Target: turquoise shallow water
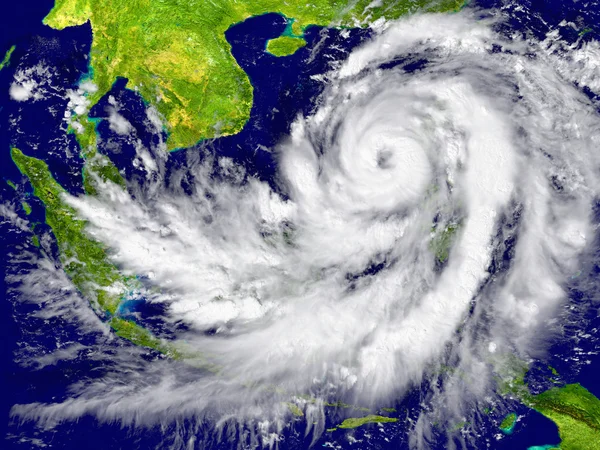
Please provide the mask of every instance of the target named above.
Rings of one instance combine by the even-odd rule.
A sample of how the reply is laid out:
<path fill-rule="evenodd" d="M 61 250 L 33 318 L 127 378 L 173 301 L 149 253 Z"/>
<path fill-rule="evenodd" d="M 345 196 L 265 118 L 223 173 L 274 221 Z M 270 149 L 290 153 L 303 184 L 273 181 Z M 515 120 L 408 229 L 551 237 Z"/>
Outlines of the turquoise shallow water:
<path fill-rule="evenodd" d="M 515 415 L 514 419 L 510 425 L 511 426 L 505 427 L 501 427 L 502 432 L 508 435 L 512 434 L 514 429 L 517 422 L 517 416 Z M 510 414 L 505 417 L 507 417 L 516 413 L 510 413 Z"/>

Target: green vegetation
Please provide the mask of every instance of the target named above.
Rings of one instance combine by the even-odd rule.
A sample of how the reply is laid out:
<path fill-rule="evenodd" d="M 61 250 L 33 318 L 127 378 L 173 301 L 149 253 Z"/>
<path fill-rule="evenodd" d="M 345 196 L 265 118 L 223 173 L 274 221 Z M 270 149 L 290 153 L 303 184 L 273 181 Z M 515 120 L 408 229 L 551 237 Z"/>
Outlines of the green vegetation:
<path fill-rule="evenodd" d="M 43 22 L 57 30 L 90 22 L 93 34 L 89 80 L 97 85 L 97 90 L 86 94 L 92 106 L 107 93 L 118 77 L 128 78 L 128 87 L 138 90 L 149 106 L 154 106 L 165 119 L 169 134 L 168 147 L 172 149 L 191 145 L 202 139 L 237 133 L 247 121 L 252 103 L 252 85 L 233 57 L 224 33 L 229 27 L 250 17 L 275 11 L 288 18 L 288 26 L 281 37 L 270 41 L 267 50 L 276 55 L 290 54 L 306 44 L 301 34 L 308 25 L 361 26 L 383 16 L 390 19 L 418 10 L 445 11 L 458 9 L 463 2 L 456 0 L 441 0 L 433 6 L 429 0 L 385 1 L 373 7 L 370 0 L 360 0 L 350 5 L 344 0 L 317 0 L 309 4 L 271 0 L 252 0 L 248 2 L 221 0 L 210 2 L 195 0 L 56 0 L 54 7 Z M 194 352 L 184 355 L 136 323 L 118 317 L 118 305 L 135 284 L 135 279 L 124 277 L 108 259 L 105 247 L 86 234 L 86 224 L 64 200 L 65 191 L 54 178 L 43 161 L 25 155 L 17 148 L 10 150 L 13 160 L 23 175 L 28 178 L 34 190 L 33 194 L 43 202 L 46 210 L 46 221 L 55 235 L 62 265 L 76 287 L 100 315 L 105 316 L 116 334 L 138 345 L 148 347 L 173 357 L 199 358 Z M 85 192 L 89 195 L 98 195 L 100 183 L 110 181 L 124 188 L 126 183 L 110 160 L 97 152 L 96 118 L 79 117 L 83 130 L 76 134 L 85 163 L 82 175 Z M 14 46 L 6 53 L 0 69 L 9 63 Z M 366 416 L 373 422 L 389 422 L 397 419 L 374 420 L 379 416 Z M 28 214 L 32 211 L 27 202 L 22 202 L 23 210 Z M 39 247 L 39 237 L 34 235 L 33 244 Z M 327 406 L 346 407 L 351 405 L 336 403 Z"/>
<path fill-rule="evenodd" d="M 517 420 L 517 416 L 515 413 L 511 413 L 507 415 L 506 415 L 499 427 L 505 434 L 510 434 L 513 430 Z"/>
<path fill-rule="evenodd" d="M 436 229 L 432 230 L 436 233 L 430 242 L 430 248 L 435 255 L 436 260 L 441 263 L 444 263 L 448 260 L 450 251 L 458 230 L 460 229 L 460 224 L 455 223 L 449 224 L 440 232 L 436 232 Z"/>
<path fill-rule="evenodd" d="M 471 423 L 466 421 L 462 421 L 457 423 L 450 428 L 452 432 L 453 431 L 457 431 L 461 430 L 465 427 Z"/>
<path fill-rule="evenodd" d="M 115 267 L 107 262 L 104 248 L 98 243 L 90 239 L 84 232 L 85 222 L 77 218 L 74 210 L 61 199 L 65 191 L 53 178 L 45 162 L 35 158 L 26 156 L 19 150 L 13 147 L 11 154 L 13 160 L 23 175 L 28 178 L 34 189 L 34 194 L 46 205 L 46 222 L 53 230 L 59 247 L 61 261 L 67 274 L 86 298 L 90 299 L 93 305 L 114 315 L 126 286 L 123 279 Z"/>
<path fill-rule="evenodd" d="M 99 89 L 89 96 L 92 106 L 109 90 L 117 77 L 128 78 L 128 87 L 138 90 L 144 99 L 164 116 L 169 134 L 167 147 L 174 149 L 191 145 L 202 139 L 238 133 L 249 118 L 253 89 L 247 76 L 234 59 L 224 33 L 229 27 L 250 17 L 272 12 L 280 13 L 291 20 L 291 33 L 298 34 L 309 25 L 363 26 L 381 17 L 392 19 L 418 10 L 439 11 L 454 11 L 462 6 L 463 0 L 441 0 L 432 3 L 428 0 L 398 1 L 384 0 L 378 6 L 370 0 L 360 0 L 350 3 L 345 0 L 315 0 L 309 3 L 296 1 L 252 0 L 241 2 L 233 0 L 217 0 L 209 2 L 202 0 L 56 0 L 54 7 L 44 20 L 45 24 L 58 29 L 90 22 L 93 34 L 90 67 L 93 81 Z M 290 51 L 289 40 L 273 44 L 276 48 L 286 42 Z"/>
<path fill-rule="evenodd" d="M 85 161 L 85 164 L 82 173 L 84 188 L 87 195 L 97 195 L 97 183 L 110 181 L 125 189 L 126 185 L 125 181 L 116 167 L 109 158 L 97 152 L 97 134 L 96 129 L 99 119 L 88 119 L 84 121 L 82 132 L 76 132 L 72 129 L 69 130 L 75 133 L 76 138 L 80 146 L 81 154 Z"/>
<path fill-rule="evenodd" d="M 32 211 L 32 208 L 30 204 L 25 200 L 21 200 L 21 207 L 25 213 L 26 215 L 30 215 Z M 11 181 L 10 180 L 6 180 L 6 182 L 13 190 L 18 191 L 18 187 Z"/>
<path fill-rule="evenodd" d="M 373 423 L 385 423 L 396 422 L 399 420 L 396 418 L 392 418 L 383 416 L 375 415 L 369 415 L 364 417 L 358 418 L 349 418 L 344 420 L 337 428 L 346 429 L 350 429 L 359 427 L 366 424 Z"/>
<path fill-rule="evenodd" d="M 3 59 L 1 63 L 0 61 L 0 70 L 9 65 L 12 54 L 14 51 L 16 47 L 14 44 L 13 46 L 9 48 L 9 49 L 5 54 L 4 58 Z"/>
<path fill-rule="evenodd" d="M 344 403 L 344 402 L 339 401 L 337 402 L 326 402 L 325 401 L 324 406 L 328 407 L 343 408 L 351 408 L 355 410 L 366 411 L 370 411 L 370 409 L 369 408 L 352 405 Z"/>
<path fill-rule="evenodd" d="M 110 325 L 115 331 L 117 335 L 140 346 L 151 348 L 156 350 L 170 357 L 179 358 L 180 356 L 178 352 L 165 342 L 152 335 L 148 330 L 138 325 L 132 321 L 123 319 L 119 317 L 114 317 L 109 321 Z"/>
<path fill-rule="evenodd" d="M 571 384 L 561 387 L 553 388 L 530 398 L 528 405 L 550 419 L 557 424 L 561 438 L 560 449 L 565 450 L 600 450 L 600 400 L 579 384 Z"/>
<path fill-rule="evenodd" d="M 100 119 L 94 118 L 87 118 L 82 124 L 83 128 L 80 132 L 76 132 L 72 128 L 69 130 L 75 134 L 81 150 L 81 154 L 84 159 L 93 156 L 97 153 L 97 139 L 98 137 L 96 128 Z M 86 93 L 85 96 L 89 97 L 89 93 Z"/>
<path fill-rule="evenodd" d="M 287 35 L 292 36 L 301 37 L 303 34 L 301 25 L 293 19 L 289 20 L 289 21 L 285 31 L 284 31 L 283 35 Z"/>
<path fill-rule="evenodd" d="M 537 411 L 551 420 L 558 426 L 561 441 L 560 450 L 600 450 L 600 400 L 579 384 L 570 384 L 559 387 L 555 387 L 536 395 L 531 394 L 525 380 L 525 376 L 528 370 L 526 364 L 514 356 L 509 356 L 505 364 L 499 366 L 500 372 L 497 379 L 500 393 L 519 399 L 527 406 Z M 557 445 L 541 447 L 549 449 L 557 447 Z M 504 426 L 504 420 L 500 427 Z"/>
<path fill-rule="evenodd" d="M 105 183 L 109 181 L 114 183 L 124 189 L 126 188 L 125 181 L 119 172 L 116 166 L 111 162 L 109 158 L 96 152 L 92 157 L 88 157 L 86 160 L 83 171 L 83 183 L 86 194 L 91 195 L 97 195 L 98 182 Z"/>
<path fill-rule="evenodd" d="M 394 408 L 389 408 L 385 407 L 387 408 L 382 408 L 382 411 L 389 413 L 394 413 L 398 411 Z"/>
<path fill-rule="evenodd" d="M 299 406 L 294 403 L 290 402 L 287 402 L 286 405 L 290 411 L 294 416 L 300 417 L 304 416 L 303 412 L 300 408 Z"/>
<path fill-rule="evenodd" d="M 32 211 L 32 209 L 28 202 L 24 200 L 22 201 L 21 202 L 21 206 L 26 215 L 30 215 Z"/>
<path fill-rule="evenodd" d="M 109 323 L 119 336 L 128 340 L 137 345 L 151 348 L 172 357 L 178 357 L 179 353 L 165 342 L 155 337 L 147 330 L 131 321 L 114 316 L 122 299 L 131 289 L 135 279 L 123 277 L 115 266 L 109 262 L 103 246 L 90 238 L 85 232 L 86 222 L 76 217 L 76 211 L 63 200 L 65 191 L 52 176 L 46 163 L 38 159 L 24 155 L 19 149 L 13 148 L 10 155 L 22 174 L 27 177 L 34 189 L 33 193 L 44 203 L 46 210 L 46 222 L 52 229 L 58 245 L 61 262 L 66 273 L 83 296 L 88 299 L 99 314 L 111 317 Z M 34 235 L 33 245 L 39 246 L 39 239 Z"/>
<path fill-rule="evenodd" d="M 489 360 L 494 364 L 496 371 L 495 380 L 498 386 L 498 391 L 501 395 L 514 397 L 520 399 L 527 398 L 530 396 L 528 388 L 525 382 L 525 377 L 529 369 L 527 364 L 516 356 L 512 354 L 496 354 Z"/>
<path fill-rule="evenodd" d="M 298 49 L 303 47 L 307 44 L 302 38 L 287 36 L 281 36 L 275 39 L 269 40 L 266 48 L 267 52 L 279 57 L 291 55 L 295 53 Z"/>

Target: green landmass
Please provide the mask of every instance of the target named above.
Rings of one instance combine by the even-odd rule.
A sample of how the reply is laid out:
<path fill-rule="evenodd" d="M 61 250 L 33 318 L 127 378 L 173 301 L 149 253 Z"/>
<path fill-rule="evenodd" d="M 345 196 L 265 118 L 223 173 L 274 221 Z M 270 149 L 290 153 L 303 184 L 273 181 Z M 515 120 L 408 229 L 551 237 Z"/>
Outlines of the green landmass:
<path fill-rule="evenodd" d="M 20 150 L 13 148 L 11 154 L 13 160 L 22 174 L 26 176 L 34 188 L 34 193 L 44 204 L 46 208 L 46 222 L 52 229 L 56 238 L 65 271 L 85 297 L 91 300 L 92 304 L 111 314 L 115 313 L 121 297 L 126 290 L 126 282 L 115 267 L 108 263 L 104 249 L 101 244 L 89 238 L 84 232 L 85 222 L 77 218 L 75 210 L 66 204 L 61 198 L 65 191 L 52 176 L 46 163 L 38 159 L 24 155 Z"/>
<path fill-rule="evenodd" d="M 515 413 L 511 413 L 507 415 L 506 415 L 499 427 L 505 434 L 510 434 L 513 430 L 517 420 L 517 416 Z"/>
<path fill-rule="evenodd" d="M 368 416 L 357 418 L 351 418 L 345 419 L 342 423 L 337 426 L 337 428 L 346 429 L 350 429 L 355 428 L 371 423 L 386 423 L 397 422 L 398 420 L 397 418 L 393 418 L 377 415 L 368 415 Z"/>
<path fill-rule="evenodd" d="M 460 226 L 457 222 L 452 224 L 448 224 L 443 230 L 439 231 L 433 230 L 435 233 L 430 242 L 430 250 L 434 253 L 436 260 L 440 263 L 444 263 L 448 260 L 450 251 L 458 230 L 459 230 Z"/>
<path fill-rule="evenodd" d="M 274 55 L 279 57 L 291 55 L 295 53 L 299 49 L 306 45 L 306 41 L 302 38 L 287 36 L 281 36 L 274 39 L 269 40 L 266 48 L 267 52 Z"/>
<path fill-rule="evenodd" d="M 283 35 L 298 36 L 302 36 L 303 34 L 302 28 L 299 22 L 294 21 L 293 19 L 289 21 L 285 31 L 284 31 Z"/>
<path fill-rule="evenodd" d="M 281 36 L 303 37 L 304 33 L 302 25 L 297 21 L 292 18 L 287 20 L 286 28 L 285 28 Z"/>
<path fill-rule="evenodd" d="M 164 341 L 154 336 L 146 329 L 136 324 L 135 322 L 118 317 L 112 317 L 109 322 L 110 325 L 117 335 L 137 345 L 150 348 L 158 351 L 166 355 L 177 359 L 182 356 L 170 345 Z"/>
<path fill-rule="evenodd" d="M 339 401 L 336 402 L 326 402 L 325 401 L 324 406 L 328 407 L 343 408 L 351 408 L 356 410 L 365 411 L 370 411 L 370 409 L 365 407 L 361 407 L 356 405 L 352 405 Z"/>
<path fill-rule="evenodd" d="M 392 19 L 417 10 L 438 11 L 456 10 L 462 6 L 462 0 L 441 0 L 434 5 L 428 0 L 383 2 L 374 6 L 370 0 L 360 0 L 351 4 L 340 0 L 317 0 L 309 4 L 262 0 L 239 2 L 232 0 L 201 1 L 163 0 L 57 0 L 54 7 L 44 20 L 45 25 L 58 29 L 90 22 L 93 34 L 89 78 L 99 89 L 86 94 L 92 106 L 108 92 L 118 77 L 127 78 L 129 88 L 138 90 L 149 106 L 154 106 L 166 120 L 169 150 L 189 146 L 202 139 L 239 132 L 247 120 L 252 103 L 252 85 L 231 54 L 231 49 L 225 38 L 225 31 L 231 26 L 250 17 L 270 12 L 278 12 L 288 18 L 288 26 L 281 39 L 273 39 L 268 50 L 276 54 L 290 53 L 304 44 L 301 31 L 309 25 L 363 26 L 383 16 Z M 181 354 L 137 323 L 118 317 L 118 306 L 135 283 L 135 279 L 124 277 L 108 259 L 103 245 L 89 237 L 85 232 L 86 224 L 63 199 L 64 190 L 54 178 L 43 161 L 24 155 L 19 149 L 11 149 L 11 156 L 22 174 L 28 178 L 34 190 L 33 194 L 43 202 L 46 212 L 46 222 L 51 228 L 58 244 L 61 263 L 76 287 L 100 315 L 105 317 L 117 335 L 134 343 L 178 358 Z M 125 187 L 125 182 L 110 160 L 96 152 L 96 120 L 83 116 L 78 118 L 84 129 L 76 134 L 84 160 L 83 181 L 86 194 L 97 195 L 100 184 L 109 181 Z M 388 422 L 397 420 L 378 416 L 368 416 L 357 421 Z M 15 46 L 6 53 L 2 67 L 7 64 Z M 32 242 L 39 247 L 39 238 L 34 234 Z M 338 403 L 327 406 L 351 407 Z"/>
<path fill-rule="evenodd" d="M 393 19 L 419 10 L 430 11 L 455 11 L 463 5 L 464 0 L 384 0 L 378 4 L 368 0 L 315 0 L 308 2 L 265 0 L 250 0 L 242 2 L 234 0 L 57 0 L 54 7 L 44 20 L 45 25 L 58 29 L 90 22 L 93 35 L 90 64 L 91 79 L 99 88 L 89 96 L 92 106 L 109 90 L 118 76 L 128 79 L 127 87 L 138 91 L 149 105 L 155 106 L 165 119 L 168 133 L 168 149 L 175 149 L 192 145 L 203 139 L 233 134 L 241 130 L 248 119 L 252 103 L 253 88 L 246 74 L 232 57 L 230 44 L 225 40 L 225 32 L 233 25 L 250 17 L 272 12 L 281 14 L 290 19 L 292 33 L 298 34 L 309 25 L 332 26 L 365 26 L 379 18 Z M 272 45 L 283 46 L 284 41 Z"/>
<path fill-rule="evenodd" d="M 9 48 L 9 49 L 5 54 L 4 58 L 3 59 L 1 63 L 0 61 L 0 71 L 5 67 L 9 65 L 12 54 L 17 46 L 14 45 Z"/>
<path fill-rule="evenodd" d="M 600 400 L 579 384 L 570 384 L 552 388 L 536 395 L 531 394 L 525 380 L 525 376 L 528 370 L 525 363 L 514 356 L 508 356 L 508 363 L 499 367 L 498 381 L 500 393 L 518 399 L 527 406 L 537 411 L 554 422 L 558 428 L 561 441 L 559 446 L 561 450 L 600 450 Z M 558 446 L 554 445 L 546 448 L 554 448 Z"/>
<path fill-rule="evenodd" d="M 57 0 L 43 22 L 57 30 L 90 22 L 93 36 L 88 79 L 98 88 L 85 94 L 92 106 L 107 93 L 119 76 L 127 79 L 129 88 L 138 90 L 148 105 L 155 107 L 166 120 L 169 150 L 189 146 L 201 139 L 236 133 L 248 119 L 252 101 L 252 85 L 231 54 L 231 50 L 224 33 L 229 27 L 250 17 L 271 12 L 281 13 L 289 20 L 281 39 L 271 40 L 269 49 L 275 54 L 289 54 L 304 44 L 303 31 L 308 25 L 363 26 L 383 16 L 392 19 L 417 10 L 440 11 L 456 10 L 463 5 L 457 0 L 440 0 L 434 5 L 428 0 L 384 2 L 374 7 L 369 0 L 360 0 L 352 4 L 339 0 L 318 0 L 309 4 L 264 0 L 241 2 L 233 0 L 217 0 L 213 2 L 178 0 Z M 46 207 L 46 222 L 52 229 L 58 243 L 61 261 L 67 274 L 81 293 L 88 299 L 98 313 L 106 315 L 118 335 L 138 344 L 166 352 L 162 342 L 135 323 L 115 318 L 119 304 L 130 288 L 131 280 L 122 276 L 116 267 L 109 262 L 102 244 L 90 238 L 85 232 L 85 222 L 76 217 L 76 212 L 60 199 L 65 190 L 54 179 L 43 161 L 26 156 L 16 148 L 11 153 L 15 163 L 34 187 L 34 193 Z M 75 119 L 84 129 L 69 128 L 75 133 L 85 162 L 82 174 L 85 194 L 97 196 L 100 184 L 110 181 L 125 188 L 125 181 L 110 160 L 97 152 L 97 120 L 84 115 Z M 7 54 L 5 62 L 10 58 L 14 46 Z M 39 238 L 34 235 L 34 244 L 39 245 Z"/>
<path fill-rule="evenodd" d="M 98 153 L 94 153 L 93 156 L 86 158 L 82 173 L 83 179 L 83 185 L 87 195 L 97 195 L 98 191 L 98 185 L 109 181 L 125 189 L 126 187 L 125 181 L 114 164 L 105 156 Z"/>
<path fill-rule="evenodd" d="M 450 427 L 450 430 L 454 432 L 457 431 L 462 430 L 465 426 L 469 425 L 469 422 L 465 421 L 461 421 L 457 423 Z"/>
<path fill-rule="evenodd" d="M 290 411 L 294 416 L 300 417 L 304 416 L 303 412 L 300 408 L 299 406 L 294 403 L 290 402 L 287 402 L 286 405 Z"/>
<path fill-rule="evenodd" d="M 122 276 L 116 267 L 109 262 L 104 247 L 98 242 L 88 237 L 85 231 L 86 222 L 78 218 L 74 209 L 63 200 L 64 190 L 52 176 L 46 163 L 36 158 L 24 155 L 18 148 L 12 148 L 11 157 L 21 173 L 26 176 L 33 187 L 33 194 L 44 203 L 46 214 L 46 222 L 52 229 L 58 245 L 60 260 L 66 273 L 83 296 L 88 299 L 99 315 L 108 317 L 110 326 L 114 329 L 117 335 L 128 340 L 137 345 L 148 347 L 173 357 L 178 357 L 178 353 L 167 343 L 154 336 L 147 330 L 134 322 L 115 316 L 120 302 L 132 288 L 133 279 Z M 34 245 L 39 246 L 39 239 L 34 235 Z"/>
<path fill-rule="evenodd" d="M 594 29 L 587 27 L 583 29 L 578 33 L 580 37 L 581 36 L 585 36 L 584 35 L 589 33 L 593 31 L 593 30 Z"/>
<path fill-rule="evenodd" d="M 24 201 L 21 201 L 21 205 L 26 215 L 30 215 L 32 211 L 32 209 L 28 202 Z"/>
<path fill-rule="evenodd" d="M 386 408 L 382 408 L 382 411 L 389 413 L 394 413 L 398 411 L 394 408 L 384 407 Z"/>
<path fill-rule="evenodd" d="M 561 441 L 560 450 L 600 450 L 600 400 L 579 384 L 569 384 L 564 386 L 550 389 L 527 400 L 526 404 L 550 419 L 558 426 Z"/>

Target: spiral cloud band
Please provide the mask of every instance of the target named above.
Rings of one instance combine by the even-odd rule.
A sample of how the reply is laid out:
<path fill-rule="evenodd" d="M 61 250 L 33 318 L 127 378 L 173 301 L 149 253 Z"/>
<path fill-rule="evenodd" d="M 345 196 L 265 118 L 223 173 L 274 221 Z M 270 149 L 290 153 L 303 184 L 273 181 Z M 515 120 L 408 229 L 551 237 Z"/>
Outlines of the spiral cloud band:
<path fill-rule="evenodd" d="M 207 360 L 216 372 L 179 379 L 167 361 L 147 363 L 121 375 L 121 384 L 99 383 L 77 387 L 79 395 L 64 403 L 17 406 L 17 414 L 48 418 L 71 417 L 90 412 L 104 418 L 148 422 L 172 413 L 200 414 L 216 410 L 221 418 L 286 413 L 280 404 L 295 395 L 309 394 L 320 401 L 301 403 L 317 436 L 324 430 L 318 402 L 343 399 L 366 406 L 380 405 L 432 374 L 437 364 L 451 359 L 469 384 L 448 382 L 434 397 L 440 406 L 458 390 L 469 392 L 464 401 L 493 394 L 492 355 L 514 353 L 524 358 L 543 349 L 544 336 L 566 297 L 564 284 L 584 263 L 587 248 L 594 237 L 592 210 L 598 191 L 600 121 L 595 106 L 575 85 L 585 84 L 594 90 L 599 78 L 592 72 L 594 48 L 569 50 L 550 38 L 541 43 L 514 36 L 508 39 L 495 32 L 496 20 L 477 18 L 468 11 L 452 15 L 419 15 L 392 24 L 350 55 L 341 67 L 326 75 L 327 85 L 312 116 L 296 118 L 289 137 L 275 149 L 279 163 L 279 191 L 252 177 L 228 158 L 206 159 L 192 166 L 194 196 L 165 180 L 164 154 L 146 164 L 150 181 L 133 196 L 110 184 L 98 197 L 69 197 L 69 201 L 89 222 L 89 233 L 110 247 L 112 260 L 125 272 L 145 279 L 147 301 L 166 306 L 165 321 L 180 326 L 176 337 Z M 490 267 L 510 249 L 513 258 L 502 272 L 490 273 Z M 424 424 L 415 425 L 414 447 L 423 446 Z M 464 405 L 453 404 L 450 414 L 465 415 Z M 507 237 L 518 236 L 507 250 Z M 577 60 L 577 66 L 565 67 L 568 60 Z M 212 176 L 213 162 L 220 176 Z M 143 384 L 139 373 L 149 374 Z"/>

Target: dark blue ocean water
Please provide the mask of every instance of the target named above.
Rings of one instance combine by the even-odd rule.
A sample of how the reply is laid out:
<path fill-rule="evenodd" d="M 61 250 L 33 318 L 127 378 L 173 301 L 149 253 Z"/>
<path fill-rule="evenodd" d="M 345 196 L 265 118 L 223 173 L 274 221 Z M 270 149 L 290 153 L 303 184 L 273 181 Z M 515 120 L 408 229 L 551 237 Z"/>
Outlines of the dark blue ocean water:
<path fill-rule="evenodd" d="M 266 41 L 281 34 L 286 25 L 284 18 L 275 13 L 250 19 L 231 28 L 226 35 L 236 59 L 249 76 L 255 89 L 250 121 L 239 134 L 214 140 L 172 154 L 169 163 L 171 171 L 182 171 L 189 159 L 207 152 L 230 157 L 245 166 L 248 173 L 267 181 L 278 191 L 274 154 L 264 149 L 272 147 L 288 133 L 290 124 L 297 114 L 310 112 L 323 85 L 310 77 L 325 72 L 333 61 L 343 59 L 347 53 L 369 35 L 368 31 L 352 30 L 349 38 L 340 38 L 338 31 L 310 27 L 306 33 L 307 46 L 291 57 L 277 58 L 264 52 Z M 11 65 L 0 72 L 0 193 L 3 201 L 15 201 L 28 194 L 27 190 L 16 192 L 4 181 L 18 182 L 21 178 L 9 155 L 10 146 L 14 146 L 47 162 L 57 180 L 72 193 L 82 193 L 81 169 L 82 165 L 77 144 L 66 132 L 66 126 L 60 114 L 53 113 L 53 107 L 62 112 L 68 101 L 59 95 L 37 102 L 16 103 L 9 98 L 8 89 L 17 65 L 32 66 L 43 60 L 57 68 L 56 82 L 62 89 L 73 88 L 86 71 L 91 38 L 90 26 L 85 25 L 58 32 L 43 26 L 40 21 L 50 9 L 53 1 L 29 1 L 2 5 L 0 53 L 16 43 Z M 85 345 L 97 343 L 98 337 L 84 334 L 66 324 L 54 324 L 32 319 L 29 314 L 35 307 L 12 299 L 2 275 L 0 279 L 0 373 L 3 390 L 0 400 L 0 434 L 9 438 L 0 444 L 0 448 L 30 449 L 34 438 L 58 448 L 91 449 L 155 448 L 172 429 L 162 430 L 156 428 L 142 431 L 100 422 L 90 415 L 58 426 L 53 430 L 41 432 L 31 423 L 17 423 L 8 419 L 11 405 L 65 398 L 67 387 L 76 380 L 103 376 L 103 365 L 87 357 L 37 370 L 16 364 L 14 358 L 22 343 L 30 339 L 50 346 L 56 332 Z M 550 26 L 566 19 L 592 30 L 584 39 L 597 39 L 600 8 L 588 2 L 528 2 L 533 15 L 515 12 L 509 26 L 515 29 L 525 29 L 542 36 Z M 558 443 L 559 439 L 555 425 L 537 413 L 515 404 L 514 409 L 522 418 L 511 435 L 497 441 L 492 437 L 498 430 L 489 431 L 489 448 L 506 449 L 525 449 L 529 446 Z M 580 382 L 595 394 L 600 396 L 600 359 L 594 353 L 589 355 L 590 363 L 580 372 L 571 374 L 567 357 L 573 354 L 574 340 L 553 345 L 550 363 L 571 382 Z M 125 108 L 120 111 L 133 125 L 139 138 L 147 145 L 161 138 L 144 126 L 145 107 L 139 96 L 125 88 L 126 80 L 116 80 L 111 93 Z M 133 146 L 110 130 L 107 121 L 101 121 L 98 130 L 104 139 L 100 151 L 106 154 L 133 180 L 141 175 L 132 163 L 135 153 Z M 0 225 L 0 254 L 3 274 L 16 269 L 6 266 L 8 253 L 17 252 L 29 237 L 3 221 Z M 391 423 L 386 429 L 387 440 L 373 438 L 361 448 L 406 448 L 405 428 Z M 424 386 L 407 395 L 396 407 L 416 418 Z M 303 437 L 305 430 L 300 426 L 289 431 L 281 448 L 305 448 L 308 442 Z M 26 198 L 33 208 L 29 221 L 39 223 L 37 230 L 44 230 L 44 212 L 41 204 L 30 196 Z M 586 310 L 581 319 L 589 333 L 597 333 L 598 322 L 595 310 Z M 122 313 L 145 312 L 143 298 L 127 305 Z M 92 110 L 91 115 L 100 119 L 106 115 L 107 96 Z M 577 290 L 576 284 L 573 288 L 573 303 L 587 304 L 591 297 Z M 596 344 L 580 341 L 583 352 L 597 352 Z M 213 441 L 208 448 L 229 448 L 232 443 Z M 444 449 L 448 444 L 434 435 L 432 446 Z M 355 438 L 362 439 L 373 428 L 356 429 Z M 307 63 L 307 57 L 323 39 L 321 50 Z M 116 153 L 107 145 L 109 141 L 119 144 L 120 151 Z M 591 267 L 590 277 L 595 278 L 600 270 Z M 16 116 L 22 118 L 17 125 L 9 125 Z M 322 446 L 329 439 L 325 436 L 316 446 Z M 577 38 L 575 33 L 564 38 L 573 40 Z M 206 424 L 205 432 L 209 432 L 212 425 Z M 335 432 L 333 438 L 341 437 L 341 432 Z M 484 6 L 499 6 L 496 1 Z M 338 420 L 332 413 L 331 424 Z"/>

